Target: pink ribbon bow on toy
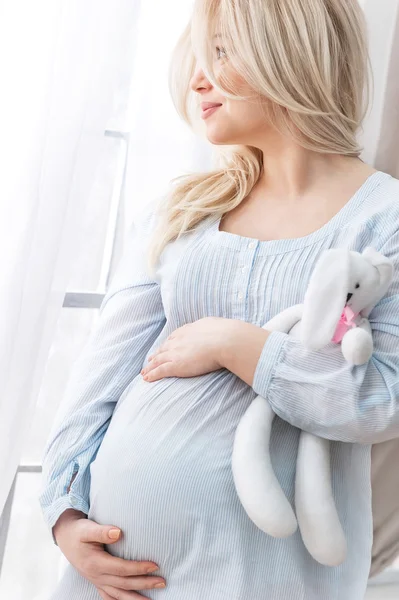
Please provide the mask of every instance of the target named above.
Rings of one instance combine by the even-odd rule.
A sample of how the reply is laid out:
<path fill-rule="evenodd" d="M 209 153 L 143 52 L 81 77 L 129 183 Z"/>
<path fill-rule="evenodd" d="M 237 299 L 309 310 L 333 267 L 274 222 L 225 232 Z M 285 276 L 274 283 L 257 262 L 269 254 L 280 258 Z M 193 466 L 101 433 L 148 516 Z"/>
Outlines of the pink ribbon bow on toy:
<path fill-rule="evenodd" d="M 331 340 L 335 343 L 340 343 L 347 332 L 351 329 L 357 327 L 355 320 L 359 313 L 354 313 L 352 309 L 348 306 L 345 306 L 340 319 L 337 326 L 334 336 Z"/>

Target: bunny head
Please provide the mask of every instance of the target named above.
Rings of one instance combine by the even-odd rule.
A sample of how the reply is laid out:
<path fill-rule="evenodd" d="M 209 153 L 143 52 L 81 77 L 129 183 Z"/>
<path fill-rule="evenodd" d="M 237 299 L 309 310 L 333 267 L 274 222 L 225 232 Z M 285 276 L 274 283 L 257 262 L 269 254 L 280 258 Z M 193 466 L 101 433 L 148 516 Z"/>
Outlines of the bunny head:
<path fill-rule="evenodd" d="M 341 249 L 330 249 L 323 252 L 313 272 L 305 295 L 301 328 L 301 341 L 307 349 L 317 350 L 328 344 L 332 340 L 339 320 L 345 306 L 349 306 L 354 312 L 366 318 L 375 305 L 385 294 L 392 280 L 393 274 L 393 264 L 389 259 L 369 246 L 362 253 Z"/>

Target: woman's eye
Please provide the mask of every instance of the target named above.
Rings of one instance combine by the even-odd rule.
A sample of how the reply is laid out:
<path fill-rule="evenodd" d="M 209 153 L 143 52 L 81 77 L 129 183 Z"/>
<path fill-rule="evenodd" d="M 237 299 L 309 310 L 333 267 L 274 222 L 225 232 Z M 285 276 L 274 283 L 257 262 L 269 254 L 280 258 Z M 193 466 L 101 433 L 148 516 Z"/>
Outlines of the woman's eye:
<path fill-rule="evenodd" d="M 225 49 L 221 47 L 216 47 L 217 60 L 218 59 L 227 57 Z"/>

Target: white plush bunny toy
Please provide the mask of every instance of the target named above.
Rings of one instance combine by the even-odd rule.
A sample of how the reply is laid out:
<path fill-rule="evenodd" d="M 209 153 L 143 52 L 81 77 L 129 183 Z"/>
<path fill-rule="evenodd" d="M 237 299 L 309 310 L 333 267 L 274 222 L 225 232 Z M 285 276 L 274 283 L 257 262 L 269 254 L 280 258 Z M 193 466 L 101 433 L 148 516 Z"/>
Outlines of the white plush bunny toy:
<path fill-rule="evenodd" d="M 329 441 L 303 431 L 300 435 L 296 467 L 295 496 L 296 518 L 290 503 L 285 496 L 273 471 L 270 459 L 269 445 L 272 423 L 275 415 L 266 399 L 258 395 L 242 417 L 236 432 L 232 460 L 233 477 L 239 498 L 250 519 L 262 530 L 273 537 L 282 538 L 292 535 L 297 530 L 297 519 L 304 544 L 315 560 L 324 565 L 337 566 L 345 560 L 347 551 L 345 536 L 337 512 L 332 494 Z M 350 364 L 361 365 L 369 360 L 373 351 L 372 333 L 368 317 L 372 309 L 387 291 L 393 276 L 393 265 L 390 260 L 369 246 L 362 253 L 341 249 L 331 249 L 323 252 L 311 276 L 303 304 L 296 305 L 275 316 L 263 328 L 268 330 L 285 332 L 300 340 L 307 350 L 319 350 L 331 342 L 340 343 L 343 355 Z"/>

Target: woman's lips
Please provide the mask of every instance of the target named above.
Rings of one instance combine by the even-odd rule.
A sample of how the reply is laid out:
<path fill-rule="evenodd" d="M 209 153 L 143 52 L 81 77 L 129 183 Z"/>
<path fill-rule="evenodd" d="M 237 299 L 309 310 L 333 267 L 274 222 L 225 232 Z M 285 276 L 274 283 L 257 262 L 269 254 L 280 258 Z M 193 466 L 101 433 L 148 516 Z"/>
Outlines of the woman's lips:
<path fill-rule="evenodd" d="M 206 119 L 207 118 L 217 110 L 222 105 L 217 105 L 219 106 L 214 106 L 206 109 L 202 111 L 201 116 L 202 119 Z"/>

